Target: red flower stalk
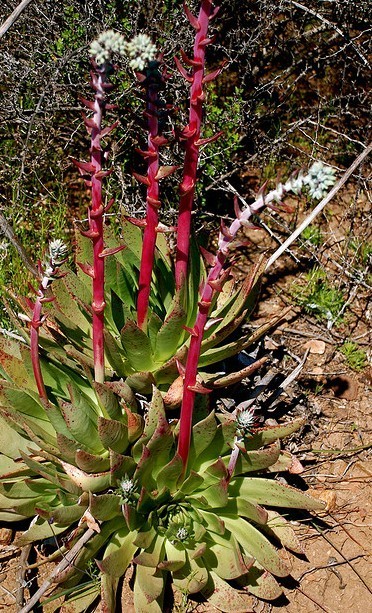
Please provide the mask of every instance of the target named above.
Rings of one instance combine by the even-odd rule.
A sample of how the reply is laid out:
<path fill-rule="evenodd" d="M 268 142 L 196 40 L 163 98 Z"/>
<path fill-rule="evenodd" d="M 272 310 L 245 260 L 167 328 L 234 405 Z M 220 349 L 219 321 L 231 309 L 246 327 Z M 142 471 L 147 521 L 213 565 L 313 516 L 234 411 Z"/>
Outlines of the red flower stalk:
<path fill-rule="evenodd" d="M 235 207 L 236 218 L 228 228 L 222 221 L 217 253 L 212 261 L 213 263 L 202 291 L 198 307 L 198 312 L 194 326 L 190 331 L 191 336 L 184 376 L 184 388 L 180 418 L 180 433 L 178 443 L 178 452 L 182 459 L 186 470 L 191 439 L 193 408 L 194 409 L 195 392 L 204 393 L 210 392 L 197 382 L 198 364 L 204 332 L 213 298 L 216 292 L 221 292 L 227 272 L 224 267 L 229 251 L 229 247 L 241 226 L 248 225 L 250 216 L 265 206 L 269 206 L 273 199 L 272 193 L 265 198 L 262 189 L 257 200 L 243 211 L 239 209 L 236 198 Z"/>
<path fill-rule="evenodd" d="M 113 87 L 107 80 L 107 72 L 111 66 L 107 62 L 98 67 L 93 61 L 95 72 L 91 73 L 93 87 L 96 93 L 93 101 L 82 99 L 83 104 L 94 113 L 92 118 L 87 118 L 84 114 L 84 121 L 91 138 L 91 162 L 81 162 L 73 160 L 84 178 L 88 187 L 91 188 L 91 203 L 88 210 L 89 230 L 80 232 L 91 240 L 93 248 L 93 265 L 80 264 L 82 270 L 92 278 L 92 290 L 93 294 L 92 309 L 93 348 L 95 380 L 102 383 L 104 379 L 104 311 L 105 307 L 104 288 L 104 240 L 103 233 L 105 208 L 103 204 L 102 193 L 102 179 L 113 171 L 102 171 L 103 159 L 103 153 L 101 145 L 101 139 L 116 127 L 117 123 L 103 129 L 102 122 L 106 109 L 112 108 L 112 105 L 107 105 L 105 99 L 107 90 Z"/>
<path fill-rule="evenodd" d="M 162 84 L 162 78 L 157 65 L 148 69 L 146 78 L 143 82 L 146 88 L 147 100 L 146 114 L 148 118 L 148 147 L 146 151 L 136 149 L 138 153 L 147 159 L 147 176 L 144 177 L 135 173 L 135 177 L 147 185 L 146 210 L 146 215 L 142 249 L 137 302 L 137 323 L 140 328 L 146 330 L 147 326 L 148 311 L 155 252 L 157 228 L 159 223 L 158 212 L 161 203 L 159 199 L 159 180 L 166 174 L 170 174 L 174 168 L 170 167 L 159 168 L 159 146 L 168 143 L 159 133 L 158 111 L 159 107 L 159 90 Z M 164 168 L 169 168 L 169 173 L 164 173 Z"/>
<path fill-rule="evenodd" d="M 181 287 L 186 279 L 190 244 L 191 215 L 193 206 L 200 145 L 205 144 L 206 140 L 201 141 L 200 137 L 202 117 L 202 107 L 205 96 L 202 84 L 215 78 L 220 71 L 216 71 L 205 77 L 204 73 L 206 45 L 212 42 L 207 36 L 210 18 L 216 14 L 217 10 L 212 13 L 212 0 L 202 0 L 199 14 L 197 19 L 185 5 L 186 14 L 192 26 L 196 29 L 196 33 L 192 60 L 182 51 L 182 58 L 184 62 L 192 67 L 191 75 L 187 72 L 179 60 L 175 58 L 178 70 L 185 79 L 191 83 L 190 94 L 189 122 L 180 135 L 185 141 L 185 155 L 182 181 L 180 185 L 180 205 L 179 209 L 175 273 L 177 290 Z"/>

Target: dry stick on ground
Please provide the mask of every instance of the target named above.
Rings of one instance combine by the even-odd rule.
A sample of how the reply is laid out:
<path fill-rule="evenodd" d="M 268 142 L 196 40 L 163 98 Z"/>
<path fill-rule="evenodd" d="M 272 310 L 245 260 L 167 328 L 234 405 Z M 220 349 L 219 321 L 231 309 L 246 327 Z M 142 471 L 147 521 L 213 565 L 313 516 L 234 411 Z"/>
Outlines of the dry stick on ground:
<path fill-rule="evenodd" d="M 32 546 L 30 543 L 22 548 L 21 556 L 19 560 L 19 568 L 17 572 L 17 580 L 19 587 L 16 593 L 16 599 L 17 611 L 21 610 L 23 605 L 24 599 L 25 582 L 27 570 L 27 562 Z"/>
<path fill-rule="evenodd" d="M 29 613 L 52 584 L 55 578 L 68 567 L 72 565 L 74 559 L 84 546 L 85 544 L 95 533 L 94 529 L 89 528 L 75 544 L 71 549 L 64 557 L 62 561 L 57 565 L 51 574 L 24 607 L 20 611 L 19 613 Z"/>
<path fill-rule="evenodd" d="M 291 235 L 274 253 L 267 262 L 266 271 L 288 248 L 298 237 L 303 231 L 315 218 L 324 208 L 347 181 L 351 175 L 362 162 L 369 154 L 372 150 L 372 141 L 355 160 L 332 189 L 321 201 L 310 214 Z"/>
<path fill-rule="evenodd" d="M 8 30 L 18 18 L 19 16 L 32 0 L 23 0 L 20 3 L 14 10 L 11 14 L 0 27 L 0 38 L 5 35 L 5 34 Z"/>

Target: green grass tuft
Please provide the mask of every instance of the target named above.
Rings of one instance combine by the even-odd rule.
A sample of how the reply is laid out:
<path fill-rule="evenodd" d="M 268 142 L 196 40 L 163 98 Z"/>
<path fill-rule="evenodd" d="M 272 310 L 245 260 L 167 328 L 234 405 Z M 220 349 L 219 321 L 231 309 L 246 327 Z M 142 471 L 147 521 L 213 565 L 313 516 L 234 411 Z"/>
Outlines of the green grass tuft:
<path fill-rule="evenodd" d="M 362 371 L 367 365 L 367 356 L 364 350 L 360 349 L 356 343 L 350 341 L 346 341 L 340 348 L 341 353 L 345 356 L 348 366 L 352 369 L 358 372 Z"/>

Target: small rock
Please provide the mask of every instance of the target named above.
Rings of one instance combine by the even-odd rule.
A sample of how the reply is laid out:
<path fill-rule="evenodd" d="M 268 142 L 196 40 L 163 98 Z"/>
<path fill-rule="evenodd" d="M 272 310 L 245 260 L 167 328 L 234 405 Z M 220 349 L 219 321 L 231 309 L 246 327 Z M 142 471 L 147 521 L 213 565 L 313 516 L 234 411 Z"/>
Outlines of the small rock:
<path fill-rule="evenodd" d="M 326 345 L 324 341 L 313 339 L 312 339 L 308 341 L 303 345 L 304 349 L 309 349 L 310 353 L 313 354 L 323 355 L 325 353 Z"/>
<path fill-rule="evenodd" d="M 323 367 L 317 366 L 312 369 L 312 373 L 315 375 L 323 375 L 324 371 Z"/>

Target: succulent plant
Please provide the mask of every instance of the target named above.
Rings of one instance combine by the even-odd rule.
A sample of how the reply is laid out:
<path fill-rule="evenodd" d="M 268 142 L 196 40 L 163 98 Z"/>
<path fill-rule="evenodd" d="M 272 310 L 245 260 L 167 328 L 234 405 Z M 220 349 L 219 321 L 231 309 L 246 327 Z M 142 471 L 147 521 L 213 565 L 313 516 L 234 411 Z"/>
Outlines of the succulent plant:
<path fill-rule="evenodd" d="M 64 538 L 51 560 L 79 549 L 77 557 L 54 577 L 59 593 L 75 603 L 75 612 L 87 609 L 101 596 L 104 611 L 114 612 L 119 582 L 132 563 L 134 567 L 134 601 L 137 612 L 161 612 L 169 581 L 184 594 L 200 593 L 222 611 L 247 611 L 252 595 L 274 600 L 282 591 L 276 579 L 289 573 L 272 540 L 297 553 L 302 549 L 285 518 L 270 507 L 320 510 L 323 503 L 274 479 L 277 472 L 293 469 L 293 457 L 281 449 L 279 440 L 301 428 L 303 419 L 280 425 L 258 425 L 253 407 L 241 404 L 231 413 L 215 413 L 209 401 L 210 392 L 240 381 L 262 365 L 266 357 L 236 372 L 221 375 L 209 368 L 246 349 L 284 316 L 285 311 L 254 331 L 233 335 L 254 309 L 266 263 L 260 259 L 240 286 L 225 263 L 240 228 L 251 227 L 250 217 L 267 206 L 276 208 L 288 191 L 298 191 L 306 181 L 293 178 L 266 195 L 261 189 L 255 202 L 241 211 L 235 202 L 236 219 L 228 227 L 222 221 L 216 255 L 200 251 L 190 232 L 199 147 L 208 141 L 201 138 L 201 107 L 204 96 L 203 86 L 220 72 L 204 73 L 205 47 L 213 41 L 206 35 L 211 18 L 217 13 L 210 0 L 201 0 L 198 18 L 186 8 L 186 15 L 196 31 L 193 59 L 182 53 L 183 61 L 192 68 L 189 74 L 177 60 L 178 71 L 190 82 L 190 122 L 180 133 L 186 145 L 180 193 L 179 221 L 174 262 L 158 217 L 160 198 L 159 181 L 175 170 L 175 166 L 161 166 L 159 148 L 166 144 L 157 119 L 163 75 L 151 41 L 142 34 L 130 43 L 113 31 L 102 35 L 91 47 L 94 100 L 81 100 L 94 116 L 83 118 L 91 139 L 90 162 L 74 161 L 91 192 L 87 228 L 77 233 L 75 271 L 62 271 L 68 253 L 60 241 L 52 242 L 46 263 L 39 265 L 35 300 L 12 295 L 8 310 L 16 331 L 0 338 L 0 521 L 33 520 L 17 541 L 21 546 L 54 536 Z M 114 106 L 107 103 L 111 52 L 127 53 L 145 92 L 149 149 L 139 151 L 147 161 L 147 175 L 134 174 L 147 187 L 145 220 L 121 219 L 121 243 L 105 216 L 112 203 L 104 204 L 102 181 L 111 170 L 105 170 L 102 140 L 116 125 L 103 127 L 105 115 Z M 100 579 L 86 577 L 92 559 L 96 560 Z"/>
<path fill-rule="evenodd" d="M 18 544 L 23 545 L 61 534 L 67 544 L 57 552 L 61 556 L 87 527 L 95 529 L 95 534 L 81 551 L 70 568 L 57 579 L 60 590 L 70 590 L 86 606 L 97 598 L 100 587 L 93 581 L 86 581 L 85 570 L 89 559 L 96 558 L 100 573 L 103 599 L 108 611 L 113 611 L 118 582 L 132 562 L 135 566 L 134 601 L 137 611 L 162 611 L 162 600 L 169 575 L 176 589 L 188 594 L 200 592 L 222 611 L 246 611 L 252 594 L 268 599 L 277 597 L 282 590 L 274 577 L 288 576 L 289 571 L 271 542 L 272 538 L 297 553 L 301 548 L 285 518 L 264 507 L 322 509 L 324 504 L 304 493 L 280 483 L 273 478 L 277 471 L 288 470 L 292 462 L 291 454 L 281 451 L 278 439 L 291 434 L 303 424 L 303 419 L 276 426 L 247 427 L 242 415 L 208 413 L 200 407 L 198 421 L 194 424 L 187 472 L 183 473 L 183 461 L 177 452 L 178 424 L 167 419 L 161 394 L 156 387 L 144 414 L 130 396 L 128 387 L 121 380 L 96 384 L 65 364 L 51 363 L 45 380 L 49 399 L 46 403 L 36 392 L 27 348 L 14 340 L 4 338 L 1 342 L 2 357 L 0 461 L 2 480 L 0 491 L 1 521 L 34 518 L 29 527 L 18 539 Z M 239 450 L 233 474 L 228 471 L 237 433 Z M 244 589 L 237 592 L 227 581 L 239 578 Z"/>

